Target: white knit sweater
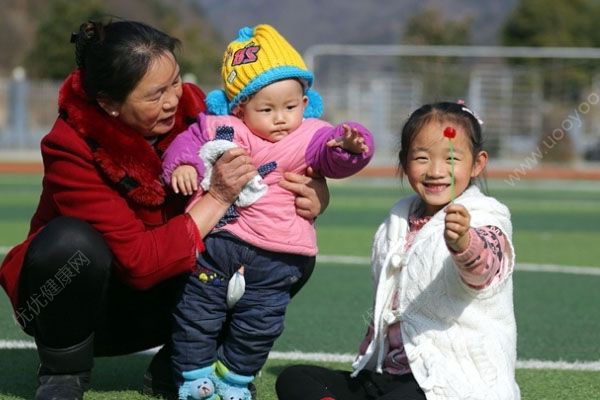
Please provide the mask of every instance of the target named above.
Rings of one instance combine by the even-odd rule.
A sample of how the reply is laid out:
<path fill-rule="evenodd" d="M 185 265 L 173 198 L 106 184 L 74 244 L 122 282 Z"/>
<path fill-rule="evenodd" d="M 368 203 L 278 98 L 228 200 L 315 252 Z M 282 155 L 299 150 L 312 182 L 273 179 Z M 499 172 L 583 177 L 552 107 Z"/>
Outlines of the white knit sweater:
<path fill-rule="evenodd" d="M 403 251 L 408 231 L 408 217 L 420 201 L 417 195 L 401 200 L 392 209 L 388 218 L 378 229 L 373 243 L 372 266 L 376 291 L 374 315 L 374 337 L 363 356 L 359 356 L 353 365 L 355 375 L 363 368 L 381 370 L 381 366 L 388 349 L 387 326 L 400 320 L 403 341 L 413 375 L 425 393 L 428 400 L 448 399 L 491 400 L 520 400 L 520 392 L 515 380 L 516 346 L 516 332 L 512 296 L 512 273 L 514 266 L 514 252 L 512 244 L 512 229 L 509 210 L 497 200 L 483 195 L 476 186 L 472 186 L 454 201 L 464 205 L 471 215 L 471 227 L 491 225 L 501 228 L 507 239 L 507 248 L 503 259 L 505 275 L 499 281 L 481 290 L 476 290 L 463 283 L 443 238 L 445 212 L 441 210 L 417 233 L 408 252 Z M 391 309 L 392 298 L 396 288 L 399 294 L 398 309 Z"/>

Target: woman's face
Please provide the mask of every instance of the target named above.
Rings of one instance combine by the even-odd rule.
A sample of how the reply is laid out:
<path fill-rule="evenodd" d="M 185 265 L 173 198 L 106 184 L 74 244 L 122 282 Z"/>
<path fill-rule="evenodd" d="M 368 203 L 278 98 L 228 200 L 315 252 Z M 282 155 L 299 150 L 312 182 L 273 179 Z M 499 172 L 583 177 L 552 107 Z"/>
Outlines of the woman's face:
<path fill-rule="evenodd" d="M 148 70 L 124 102 L 116 107 L 118 118 L 146 137 L 152 137 L 167 134 L 175 125 L 175 115 L 182 92 L 182 84 L 179 66 L 171 52 L 166 52 L 153 60 Z M 115 115 L 110 111 L 109 114 Z"/>

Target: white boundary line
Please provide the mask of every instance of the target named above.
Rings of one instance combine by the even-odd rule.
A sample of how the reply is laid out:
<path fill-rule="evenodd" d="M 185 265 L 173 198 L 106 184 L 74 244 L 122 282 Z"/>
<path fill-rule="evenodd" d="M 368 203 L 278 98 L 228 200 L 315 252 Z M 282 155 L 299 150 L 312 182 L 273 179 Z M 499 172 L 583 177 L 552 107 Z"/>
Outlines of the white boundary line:
<path fill-rule="evenodd" d="M 35 343 L 31 341 L 19 340 L 0 340 L 0 350 L 23 349 L 36 349 L 36 347 Z"/>
<path fill-rule="evenodd" d="M 307 353 L 299 351 L 283 352 L 274 351 L 269 354 L 269 359 L 274 360 L 283 360 L 299 362 L 330 362 L 351 363 L 355 358 L 356 354 L 327 353 L 311 352 Z M 530 360 L 517 360 L 517 368 L 524 369 L 547 370 L 545 369 L 579 371 L 600 371 L 600 361 L 593 361 L 579 362 Z M 24 349 L 31 350 L 36 349 L 35 343 L 31 341 L 19 340 L 0 340 L 0 350 L 5 350 Z M 157 348 L 142 352 L 145 354 L 153 354 L 159 349 Z"/>
<path fill-rule="evenodd" d="M 600 276 L 600 268 L 595 267 L 575 266 L 567 266 L 548 264 L 517 263 L 516 271 L 539 272 L 562 273 L 568 274 Z M 317 262 L 328 263 L 333 263 L 349 265 L 363 265 L 368 266 L 371 260 L 367 257 L 348 256 L 336 255 L 317 255 Z M 0 256 L 4 256 L 12 248 L 7 246 L 0 246 Z"/>
<path fill-rule="evenodd" d="M 562 273 L 580 275 L 595 275 L 600 276 L 600 268 L 580 266 L 567 266 L 547 264 L 518 263 L 516 269 L 517 271 L 538 272 L 543 272 Z M 370 259 L 366 257 L 345 256 L 337 255 L 327 256 L 329 255 L 320 255 L 316 257 L 318 262 L 327 263 L 334 263 L 352 265 L 363 265 L 368 266 L 370 263 Z"/>
<path fill-rule="evenodd" d="M 541 370 L 550 369 L 559 370 L 582 371 L 600 371 L 600 361 L 578 362 L 556 361 L 528 360 L 517 360 L 517 368 L 522 369 L 543 369 Z"/>
<path fill-rule="evenodd" d="M 577 362 L 557 361 L 529 360 L 517 360 L 517 368 L 522 369 L 547 369 L 564 370 L 587 371 L 600 371 L 600 361 L 593 361 L 585 362 L 575 361 Z M 322 362 L 353 362 L 356 356 L 355 354 L 323 353 L 306 353 L 297 351 L 291 352 L 271 352 L 268 359 L 277 360 L 303 361 Z"/>
<path fill-rule="evenodd" d="M 539 272 L 563 273 L 567 274 L 584 275 L 591 275 L 600 276 L 600 268 L 594 267 L 570 266 L 566 266 L 547 264 L 521 264 L 517 263 L 516 271 Z"/>

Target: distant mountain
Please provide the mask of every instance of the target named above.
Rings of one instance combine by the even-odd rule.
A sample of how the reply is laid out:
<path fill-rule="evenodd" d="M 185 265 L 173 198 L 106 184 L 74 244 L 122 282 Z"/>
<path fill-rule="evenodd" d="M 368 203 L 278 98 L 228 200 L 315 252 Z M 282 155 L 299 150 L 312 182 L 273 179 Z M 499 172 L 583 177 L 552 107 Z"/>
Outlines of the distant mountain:
<path fill-rule="evenodd" d="M 518 0 L 424 0 L 302 0 L 187 0 L 201 6 L 206 16 L 227 41 L 232 40 L 241 26 L 269 23 L 275 26 L 301 51 L 314 44 L 330 43 L 349 44 L 400 44 L 407 19 L 428 7 L 440 9 L 447 19 L 461 18 L 468 16 L 473 17 L 472 44 L 497 45 L 499 30 L 509 12 L 518 4 Z"/>

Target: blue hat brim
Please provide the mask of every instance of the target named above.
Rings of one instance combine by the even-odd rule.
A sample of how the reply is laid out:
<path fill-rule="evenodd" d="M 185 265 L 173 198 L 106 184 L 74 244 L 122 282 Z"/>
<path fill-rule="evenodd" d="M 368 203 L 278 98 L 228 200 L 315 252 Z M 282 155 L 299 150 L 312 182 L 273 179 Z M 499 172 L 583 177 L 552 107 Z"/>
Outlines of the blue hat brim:
<path fill-rule="evenodd" d="M 311 72 L 296 67 L 288 66 L 276 67 L 264 72 L 248 83 L 244 89 L 235 97 L 230 102 L 227 98 L 225 91 L 221 90 L 214 90 L 208 93 L 205 100 L 208 114 L 217 115 L 231 115 L 236 106 L 250 98 L 252 95 L 271 83 L 286 79 L 299 79 L 305 81 L 308 88 L 304 93 L 308 98 L 308 103 L 305 109 L 304 118 L 318 118 L 322 115 L 324 107 L 322 99 L 318 92 L 311 88 L 314 78 Z"/>
<path fill-rule="evenodd" d="M 294 66 L 280 66 L 265 71 L 250 81 L 237 96 L 232 99 L 229 104 L 229 114 L 236 106 L 245 101 L 252 95 L 260 90 L 264 87 L 274 82 L 286 79 L 299 79 L 303 80 L 307 83 L 307 87 L 311 88 L 314 79 L 312 73 Z"/>

